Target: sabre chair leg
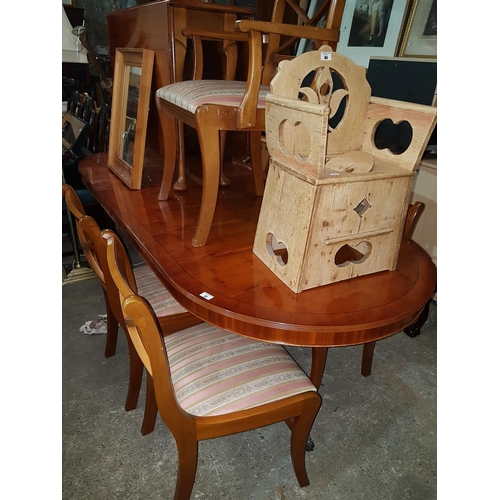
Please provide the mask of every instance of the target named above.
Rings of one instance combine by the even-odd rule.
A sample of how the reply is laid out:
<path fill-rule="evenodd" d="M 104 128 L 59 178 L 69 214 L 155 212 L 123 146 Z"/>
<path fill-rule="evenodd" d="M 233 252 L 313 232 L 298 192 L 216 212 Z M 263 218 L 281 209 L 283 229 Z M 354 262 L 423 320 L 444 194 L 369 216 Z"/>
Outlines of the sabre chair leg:
<path fill-rule="evenodd" d="M 202 198 L 199 216 L 192 243 L 192 247 L 200 247 L 205 245 L 207 240 L 214 217 L 218 194 L 220 167 L 220 151 L 219 132 L 215 114 L 209 111 L 202 111 L 203 124 L 197 123 L 197 127 L 202 159 L 203 177 Z"/>
<path fill-rule="evenodd" d="M 264 192 L 264 178 L 262 162 L 262 135 L 260 131 L 255 132 L 249 132 L 250 144 L 250 149 L 252 169 L 253 175 L 254 177 L 255 189 L 257 196 L 263 196 Z"/>
<path fill-rule="evenodd" d="M 181 442 L 177 442 L 178 452 L 178 469 L 176 489 L 174 500 L 190 500 L 191 495 L 194 484 L 197 466 L 198 454 L 198 442 L 193 440 L 182 440 Z"/>
<path fill-rule="evenodd" d="M 326 365 L 327 356 L 328 352 L 328 347 L 316 347 L 311 349 L 312 353 L 311 367 L 310 376 L 311 381 L 318 391 L 320 387 Z M 306 447 L 305 449 L 309 452 L 314 450 L 315 444 L 310 434 L 307 439 Z M 287 420 L 286 422 L 290 429 L 294 428 L 293 427 L 293 420 Z"/>
<path fill-rule="evenodd" d="M 185 155 L 184 124 L 179 120 L 177 121 L 178 125 L 177 127 L 178 135 L 178 175 L 177 180 L 173 186 L 174 190 L 179 191 L 186 191 L 186 172 Z"/>
<path fill-rule="evenodd" d="M 224 187 L 230 185 L 231 181 L 224 174 L 224 155 L 227 132 L 225 131 L 220 131 L 220 177 L 219 184 Z"/>
<path fill-rule="evenodd" d="M 421 329 L 427 321 L 429 314 L 430 304 L 432 300 L 431 298 L 426 304 L 424 308 L 415 322 L 404 329 L 404 331 L 409 337 L 413 338 L 421 334 Z"/>
<path fill-rule="evenodd" d="M 153 379 L 147 371 L 146 386 L 146 398 L 145 407 L 142 426 L 141 429 L 141 434 L 144 436 L 150 433 L 154 430 L 158 410 L 154 388 L 154 383 Z"/>
<path fill-rule="evenodd" d="M 158 200 L 162 201 L 168 199 L 171 190 L 177 155 L 178 135 L 177 120 L 170 116 L 166 111 L 161 108 L 161 102 L 157 96 L 156 99 L 156 103 L 161 125 L 163 135 L 164 153 L 164 163 L 162 181 L 159 194 L 158 195 Z"/>
<path fill-rule="evenodd" d="M 106 330 L 107 328 L 106 338 L 105 357 L 108 358 L 114 356 L 116 352 L 119 324 L 112 312 L 107 295 L 106 291 L 104 289 L 104 295 L 106 307 L 107 320 L 106 321 Z"/>
<path fill-rule="evenodd" d="M 307 411 L 300 416 L 293 418 L 291 442 L 291 454 L 293 467 L 300 486 L 304 487 L 310 484 L 307 474 L 305 462 L 305 455 L 309 439 L 311 429 L 317 414 L 321 405 L 321 397 L 315 393 L 316 401 L 315 405 L 310 404 Z"/>
<path fill-rule="evenodd" d="M 142 380 L 143 368 L 143 364 L 131 340 L 127 337 L 129 349 L 129 384 L 127 398 L 125 406 L 125 410 L 128 411 L 135 409 L 137 406 Z"/>

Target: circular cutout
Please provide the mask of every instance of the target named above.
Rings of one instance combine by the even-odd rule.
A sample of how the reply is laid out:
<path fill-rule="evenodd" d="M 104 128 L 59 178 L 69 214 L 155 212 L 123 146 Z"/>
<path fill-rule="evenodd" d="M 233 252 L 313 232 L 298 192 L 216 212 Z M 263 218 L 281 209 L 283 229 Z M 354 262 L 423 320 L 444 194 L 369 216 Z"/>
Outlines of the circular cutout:
<path fill-rule="evenodd" d="M 377 126 L 373 138 L 374 145 L 378 150 L 389 149 L 394 155 L 399 155 L 405 152 L 409 147 L 413 138 L 413 129 L 410 123 L 405 120 L 395 123 L 390 119 L 383 119 Z"/>

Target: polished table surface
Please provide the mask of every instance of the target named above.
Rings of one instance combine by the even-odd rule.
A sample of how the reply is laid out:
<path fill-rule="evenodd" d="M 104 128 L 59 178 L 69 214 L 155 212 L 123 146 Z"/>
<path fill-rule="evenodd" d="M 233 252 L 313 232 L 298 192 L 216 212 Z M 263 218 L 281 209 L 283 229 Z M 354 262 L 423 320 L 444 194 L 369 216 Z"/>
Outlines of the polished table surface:
<path fill-rule="evenodd" d="M 172 192 L 168 201 L 158 201 L 163 162 L 159 155 L 151 151 L 146 156 L 142 190 L 131 190 L 107 168 L 105 152 L 81 160 L 79 167 L 84 183 L 145 260 L 153 269 L 178 302 L 198 317 L 219 327 L 254 338 L 283 344 L 326 348 L 371 343 L 401 331 L 416 320 L 434 292 L 436 284 L 436 269 L 429 256 L 419 245 L 407 238 L 402 241 L 397 270 L 381 272 L 319 287 L 296 294 L 277 278 L 253 253 L 252 248 L 262 199 L 254 195 L 252 174 L 245 166 L 226 165 L 225 172 L 232 182 L 229 187 L 220 189 L 215 217 L 206 246 L 193 249 L 191 242 L 197 220 L 201 195 L 201 168 L 193 158 L 186 192 Z M 326 359 L 326 349 L 322 349 L 321 365 Z"/>

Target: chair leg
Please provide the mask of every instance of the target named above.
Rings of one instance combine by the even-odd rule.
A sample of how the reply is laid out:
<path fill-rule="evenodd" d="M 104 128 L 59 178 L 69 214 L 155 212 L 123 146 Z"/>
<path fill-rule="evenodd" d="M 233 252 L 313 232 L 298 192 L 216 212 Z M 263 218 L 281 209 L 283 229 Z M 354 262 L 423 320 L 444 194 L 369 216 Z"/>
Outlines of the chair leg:
<path fill-rule="evenodd" d="M 263 172 L 264 179 L 266 179 L 268 173 L 270 156 L 267 147 L 267 141 L 265 135 L 261 137 L 261 161 Z"/>
<path fill-rule="evenodd" d="M 127 336 L 129 351 L 129 384 L 127 397 L 125 406 L 125 410 L 128 411 L 135 409 L 137 406 L 142 380 L 143 368 L 143 364 L 132 342 Z"/>
<path fill-rule="evenodd" d="M 148 371 L 147 373 L 146 384 L 146 398 L 144 414 L 143 421 L 141 429 L 141 434 L 144 436 L 152 432 L 154 429 L 157 416 L 158 410 L 154 388 L 154 382 Z"/>
<path fill-rule="evenodd" d="M 224 187 L 230 185 L 231 181 L 224 174 L 224 155 L 226 139 L 227 135 L 227 131 L 220 131 L 220 177 L 219 184 Z"/>
<path fill-rule="evenodd" d="M 106 291 L 103 288 L 106 307 L 106 312 L 107 316 L 106 325 L 107 331 L 106 338 L 105 357 L 108 358 L 114 356 L 116 352 L 119 324 L 115 316 L 113 315 Z"/>
<path fill-rule="evenodd" d="M 293 425 L 291 439 L 291 455 L 293 467 L 299 484 L 302 488 L 310 484 L 307 474 L 305 462 L 306 448 L 310 432 L 317 414 L 321 405 L 321 397 L 316 393 L 314 401 L 307 401 L 307 406 L 304 402 L 304 408 L 301 415 L 293 419 Z"/>
<path fill-rule="evenodd" d="M 178 133 L 177 135 L 178 129 L 176 124 L 177 120 L 173 118 L 170 114 L 162 109 L 161 102 L 157 96 L 156 99 L 156 104 L 159 116 L 163 135 L 164 151 L 164 164 L 162 181 L 158 198 L 159 201 L 167 200 L 171 190 L 173 178 L 177 157 Z"/>
<path fill-rule="evenodd" d="M 178 155 L 178 176 L 177 180 L 174 185 L 174 190 L 179 191 L 186 191 L 186 184 L 185 161 L 185 152 L 184 129 L 184 124 L 177 119 L 178 141 L 179 148 Z"/>
<path fill-rule="evenodd" d="M 190 500 L 191 495 L 194 484 L 197 466 L 198 454 L 198 443 L 195 439 L 188 440 L 184 438 L 181 441 L 177 441 L 178 453 L 178 466 L 177 481 L 174 500 Z"/>
<path fill-rule="evenodd" d="M 264 192 L 264 180 L 262 162 L 262 142 L 261 131 L 255 132 L 249 132 L 251 161 L 253 174 L 254 177 L 255 189 L 257 196 L 263 196 Z"/>
<path fill-rule="evenodd" d="M 192 243 L 192 247 L 200 247 L 205 245 L 207 240 L 214 217 L 218 193 L 220 170 L 220 153 L 219 130 L 217 126 L 217 118 L 215 113 L 208 106 L 208 110 L 204 110 L 197 115 L 197 127 L 198 134 L 201 151 L 203 174 L 202 196 L 199 216 Z"/>
<path fill-rule="evenodd" d="M 415 322 L 404 329 L 404 331 L 409 337 L 413 338 L 421 334 L 421 329 L 427 321 L 429 313 L 430 305 L 432 298 L 426 304 L 424 308 L 419 316 Z"/>

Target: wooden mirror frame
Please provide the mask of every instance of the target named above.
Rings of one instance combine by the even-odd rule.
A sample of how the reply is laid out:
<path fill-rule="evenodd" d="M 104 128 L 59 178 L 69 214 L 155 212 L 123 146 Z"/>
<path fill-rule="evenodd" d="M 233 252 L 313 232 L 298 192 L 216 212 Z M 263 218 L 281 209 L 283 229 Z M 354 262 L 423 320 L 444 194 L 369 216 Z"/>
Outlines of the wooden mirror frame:
<path fill-rule="evenodd" d="M 141 189 L 146 138 L 147 122 L 149 110 L 152 75 L 154 58 L 154 51 L 149 49 L 129 48 L 117 48 L 115 58 L 109 143 L 108 160 L 108 166 L 130 189 Z M 127 163 L 123 157 L 123 141 L 126 119 L 126 115 L 129 93 L 130 67 L 137 67 L 141 68 L 134 145 L 132 164 Z"/>

